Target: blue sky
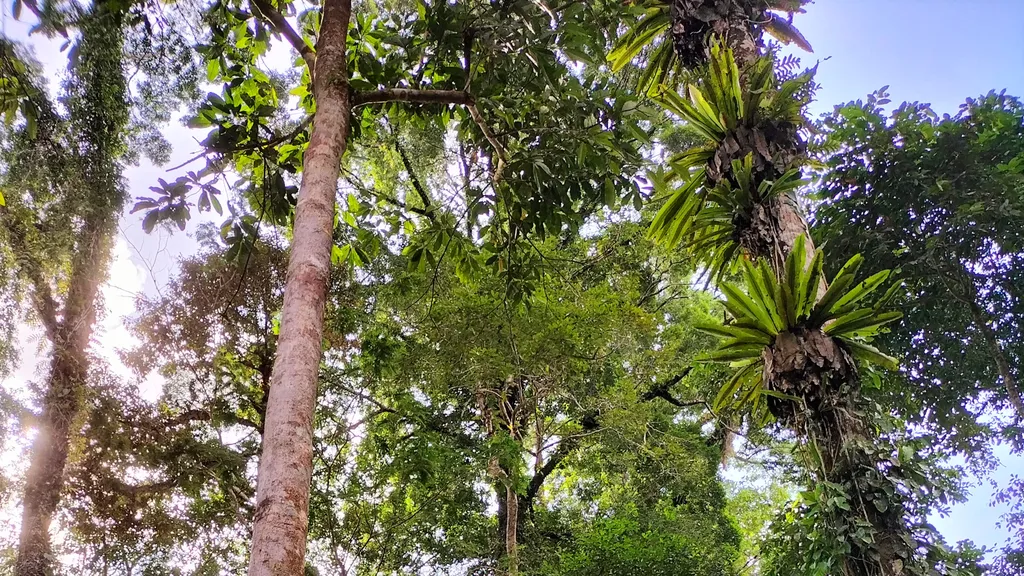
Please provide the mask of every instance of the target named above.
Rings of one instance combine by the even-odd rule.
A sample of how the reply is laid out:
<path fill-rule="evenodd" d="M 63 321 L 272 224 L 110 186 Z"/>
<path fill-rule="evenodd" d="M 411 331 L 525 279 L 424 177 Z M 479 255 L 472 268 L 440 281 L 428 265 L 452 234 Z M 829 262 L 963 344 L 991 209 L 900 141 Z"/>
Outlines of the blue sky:
<path fill-rule="evenodd" d="M 822 86 L 813 109 L 816 113 L 830 111 L 833 105 L 862 97 L 888 84 L 893 102 L 912 101 L 930 102 L 939 113 L 956 111 L 966 97 L 1004 88 L 1013 95 L 1024 96 L 1024 0 L 818 0 L 806 8 L 806 14 L 796 16 L 794 22 L 814 47 L 815 54 L 803 56 L 807 65 L 821 59 L 818 80 Z"/>
<path fill-rule="evenodd" d="M 929 102 L 938 113 L 955 113 L 966 98 L 1005 88 L 1009 94 L 1024 97 L 1024 0 L 819 0 L 793 21 L 816 50 L 813 55 L 801 54 L 805 65 L 820 61 L 817 81 L 822 85 L 811 111 L 816 114 L 831 111 L 834 105 L 855 100 L 888 84 L 894 106 L 903 101 Z M 1011 474 L 1024 474 L 1024 457 L 1011 457 L 1003 446 L 995 450 L 1004 464 L 976 486 L 968 502 L 954 507 L 949 516 L 932 520 L 950 542 L 971 538 L 977 545 L 1000 546 L 1006 538 L 1007 530 L 996 527 L 1001 508 L 989 507 L 992 492 L 990 481 L 1005 485 Z"/>

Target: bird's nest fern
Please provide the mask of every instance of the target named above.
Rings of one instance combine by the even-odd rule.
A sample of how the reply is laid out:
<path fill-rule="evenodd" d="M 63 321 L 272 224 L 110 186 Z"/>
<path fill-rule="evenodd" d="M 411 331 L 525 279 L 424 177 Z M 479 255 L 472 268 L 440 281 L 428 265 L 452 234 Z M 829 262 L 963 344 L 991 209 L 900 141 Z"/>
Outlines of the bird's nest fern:
<path fill-rule="evenodd" d="M 747 290 L 728 282 L 721 283 L 725 307 L 734 318 L 729 324 L 698 326 L 700 330 L 723 338 L 718 348 L 706 357 L 707 361 L 728 363 L 735 371 L 719 391 L 713 405 L 716 411 L 726 409 L 749 409 L 759 421 L 766 421 L 770 413 L 780 418 L 780 410 L 768 404 L 770 399 L 786 413 L 796 409 L 791 404 L 805 402 L 819 390 L 786 390 L 780 381 L 778 367 L 770 366 L 790 361 L 780 357 L 781 349 L 794 342 L 803 347 L 797 364 L 808 361 L 816 366 L 801 366 L 802 370 L 817 369 L 823 372 L 820 378 L 800 376 L 799 381 L 828 385 L 830 371 L 846 371 L 842 379 L 857 377 L 852 358 L 891 369 L 898 368 L 897 360 L 883 353 L 869 343 L 885 325 L 901 317 L 901 313 L 887 309 L 899 290 L 900 283 L 894 283 L 883 293 L 878 292 L 891 278 L 891 271 L 881 271 L 855 284 L 855 276 L 864 259 L 859 254 L 851 258 L 837 274 L 823 294 L 819 294 L 823 279 L 821 250 L 817 251 L 805 267 L 805 243 L 801 235 L 786 261 L 784 273 L 779 280 L 764 260 L 754 264 L 743 260 L 742 274 Z M 808 343 L 818 349 L 807 350 Z"/>
<path fill-rule="evenodd" d="M 729 49 L 715 42 L 708 72 L 701 85 L 688 85 L 686 99 L 674 91 L 662 91 L 657 98 L 665 108 L 681 118 L 705 142 L 671 157 L 668 161 L 668 170 L 651 174 L 654 186 L 667 200 L 653 221 L 649 232 L 652 238 L 669 246 L 682 243 L 712 271 L 712 277 L 719 276 L 731 262 L 754 217 L 754 209 L 784 196 L 795 196 L 797 188 L 804 184 L 795 168 L 797 154 L 788 143 L 795 141 L 782 131 L 793 131 L 802 120 L 803 99 L 797 96 L 810 80 L 810 73 L 777 84 L 770 59 L 760 59 L 747 72 L 746 87 L 741 86 L 740 73 Z"/>

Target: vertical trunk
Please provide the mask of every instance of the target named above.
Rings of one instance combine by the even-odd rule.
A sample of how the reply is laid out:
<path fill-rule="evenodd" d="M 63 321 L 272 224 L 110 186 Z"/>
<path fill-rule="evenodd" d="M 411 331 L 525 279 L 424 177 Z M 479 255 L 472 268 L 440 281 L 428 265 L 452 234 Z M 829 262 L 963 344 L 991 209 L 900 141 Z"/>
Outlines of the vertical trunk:
<path fill-rule="evenodd" d="M 253 576 L 297 576 L 303 574 L 307 531 L 309 491 L 312 472 L 312 423 L 322 348 L 323 316 L 329 275 L 335 199 L 341 161 L 349 131 L 350 105 L 346 66 L 346 41 L 351 9 L 351 0 L 325 0 L 314 74 L 314 94 L 317 105 L 296 208 L 293 238 L 283 303 L 282 319 L 267 408 L 263 448 L 259 467 L 252 547 L 248 575 Z"/>
<path fill-rule="evenodd" d="M 769 408 L 778 419 L 812 444 L 820 459 L 812 472 L 818 479 L 853 486 L 857 492 L 869 476 L 877 473 L 877 461 L 860 447 L 873 441 L 873 432 L 855 411 L 859 401 L 859 379 L 854 361 L 842 348 L 820 331 L 809 333 L 802 331 L 781 335 L 765 353 L 764 386 L 801 398 L 805 410 L 796 410 L 795 404 L 787 400 L 769 400 Z M 760 55 L 760 33 L 756 25 L 764 20 L 765 3 L 758 0 L 740 0 L 721 3 L 704 0 L 672 0 L 673 38 L 678 53 L 685 65 L 688 59 L 706 64 L 706 45 L 703 59 L 693 57 L 702 53 L 693 45 L 699 36 L 692 32 L 704 25 L 726 41 L 742 71 Z M 785 197 L 759 204 L 751 215 L 751 222 L 740 234 L 740 245 L 749 257 L 766 259 L 779 276 L 797 238 L 803 235 L 807 240 L 805 266 L 813 259 L 814 251 L 806 220 L 800 212 L 796 199 Z M 844 573 L 851 576 L 900 574 L 904 563 L 913 553 L 902 537 L 908 533 L 898 496 L 893 496 L 885 511 L 878 511 L 874 506 L 862 507 L 865 518 L 876 531 L 873 551 L 878 557 L 859 557 L 855 554 L 844 560 Z M 772 180 L 786 170 L 804 147 L 792 126 L 763 132 L 769 148 L 783 153 L 781 163 L 765 165 L 757 180 Z M 728 152 L 730 159 L 758 153 L 745 138 L 733 138 L 739 149 Z M 823 295 L 827 287 L 822 278 L 818 294 Z"/>
<path fill-rule="evenodd" d="M 508 576 L 518 576 L 519 570 L 517 536 L 519 517 L 519 498 L 510 480 L 506 484 L 506 519 L 505 542 L 508 571 Z"/>
<path fill-rule="evenodd" d="M 63 487 L 72 428 L 78 418 L 89 371 L 88 347 L 96 315 L 95 308 L 99 287 L 105 275 L 117 219 L 125 202 L 117 157 L 120 153 L 127 116 L 122 55 L 123 34 L 121 13 L 98 5 L 80 21 L 82 35 L 78 45 L 78 61 L 67 101 L 71 116 L 73 134 L 80 144 L 76 160 L 81 170 L 81 181 L 75 184 L 90 194 L 91 204 L 86 207 L 59 324 L 53 314 L 54 301 L 50 299 L 48 283 L 37 273 L 31 273 L 41 316 L 51 316 L 46 330 L 53 347 L 50 371 L 41 405 L 38 434 L 32 444 L 23 502 L 22 523 L 14 572 L 16 576 L 40 576 L 52 574 L 53 566 L 49 530 Z M 47 141 L 57 136 L 48 130 L 36 135 Z M 55 142 L 39 142 L 44 146 L 54 146 Z"/>
<path fill-rule="evenodd" d="M 53 343 L 53 355 L 46 393 L 43 400 L 38 433 L 32 445 L 23 504 L 22 523 L 15 574 L 19 576 L 43 576 L 52 572 L 52 558 L 50 551 L 49 528 L 60 498 L 68 454 L 71 427 L 78 415 L 89 366 L 86 351 L 94 323 L 96 295 L 104 267 L 96 264 L 108 256 L 113 219 L 109 217 L 102 222 L 88 222 L 83 232 L 82 248 L 76 255 L 80 260 L 71 277 L 71 286 L 64 309 L 63 320 Z"/>

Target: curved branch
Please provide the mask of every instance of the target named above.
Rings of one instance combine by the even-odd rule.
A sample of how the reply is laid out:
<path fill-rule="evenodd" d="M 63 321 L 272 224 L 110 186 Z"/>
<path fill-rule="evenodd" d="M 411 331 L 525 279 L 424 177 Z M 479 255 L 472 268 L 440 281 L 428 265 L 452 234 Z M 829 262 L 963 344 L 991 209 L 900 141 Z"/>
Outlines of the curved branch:
<path fill-rule="evenodd" d="M 273 29 L 282 35 L 303 58 L 312 78 L 315 68 L 316 55 L 313 49 L 292 27 L 281 13 L 266 0 L 251 0 L 252 5 L 256 8 L 256 13 L 270 24 Z"/>

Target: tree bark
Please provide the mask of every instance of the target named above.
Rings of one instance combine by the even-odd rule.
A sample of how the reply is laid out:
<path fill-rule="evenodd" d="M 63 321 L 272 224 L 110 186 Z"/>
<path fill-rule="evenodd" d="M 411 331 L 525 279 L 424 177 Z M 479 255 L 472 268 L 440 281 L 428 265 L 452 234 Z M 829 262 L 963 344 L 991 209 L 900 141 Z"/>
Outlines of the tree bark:
<path fill-rule="evenodd" d="M 38 433 L 32 445 L 23 503 L 22 524 L 15 572 L 16 576 L 42 576 L 52 573 L 49 528 L 60 498 L 69 449 L 70 430 L 78 415 L 89 369 L 87 350 L 95 318 L 95 301 L 104 268 L 100 263 L 109 253 L 113 217 L 108 217 L 99 222 L 87 222 L 83 231 L 82 249 L 77 252 L 78 264 L 73 271 L 62 321 L 53 344 L 53 355 L 46 393 L 43 400 Z"/>
<path fill-rule="evenodd" d="M 506 479 L 506 526 L 505 535 L 506 555 L 508 566 L 508 576 L 518 576 L 519 572 L 518 550 L 517 537 L 518 539 L 519 509 L 519 497 L 511 483 L 511 479 Z"/>
<path fill-rule="evenodd" d="M 860 448 L 860 443 L 872 441 L 873 432 L 855 411 L 859 398 L 859 379 L 854 361 L 844 349 L 821 331 L 782 334 L 765 353 L 764 385 L 802 399 L 800 410 L 790 400 L 770 399 L 769 410 L 782 422 L 815 446 L 822 459 L 813 472 L 818 479 L 857 486 L 877 463 Z M 718 3 L 711 0 L 672 0 L 670 11 L 674 46 L 684 65 L 707 64 L 708 55 L 705 30 L 714 32 L 728 44 L 741 71 L 760 56 L 760 28 L 767 4 L 759 0 L 738 0 Z M 739 245 L 751 259 L 765 258 L 779 277 L 783 274 L 785 260 L 800 236 L 806 236 L 805 267 L 812 261 L 815 249 L 796 198 L 784 197 L 757 204 L 740 234 Z M 885 513 L 868 506 L 862 511 L 876 532 L 874 549 L 878 558 L 847 558 L 843 572 L 852 575 L 900 574 L 904 560 L 913 553 L 901 537 L 908 533 L 898 496 L 894 496 Z M 793 125 L 755 127 L 767 141 L 766 146 L 781 153 L 781 162 L 765 162 L 755 173 L 756 181 L 774 180 L 798 158 L 804 147 Z M 728 147 L 723 143 L 716 160 L 721 169 L 708 177 L 716 181 L 734 178 L 728 172 L 731 160 L 759 153 L 752 135 L 731 133 Z M 828 283 L 820 279 L 818 298 L 825 293 Z"/>
<path fill-rule="evenodd" d="M 78 419 L 89 372 L 88 347 L 96 315 L 96 302 L 100 284 L 105 276 L 118 216 L 123 208 L 126 197 L 121 187 L 117 157 L 120 153 L 123 130 L 128 118 L 122 58 L 123 33 L 121 12 L 98 5 L 81 20 L 81 39 L 78 45 L 79 60 L 67 101 L 74 135 L 79 141 L 78 155 L 73 159 L 81 170 L 81 180 L 73 185 L 89 192 L 91 202 L 82 215 L 83 223 L 74 250 L 74 261 L 59 321 L 48 283 L 38 268 L 26 271 L 35 290 L 35 302 L 53 347 L 49 374 L 42 402 L 37 435 L 32 444 L 23 501 L 22 522 L 14 574 L 18 576 L 42 576 L 52 574 L 53 566 L 49 529 L 63 489 L 72 428 Z M 37 144 L 43 148 L 60 146 L 52 129 L 36 133 Z M 63 155 L 55 162 L 62 163 L 67 158 Z M 61 163 L 55 170 L 68 167 Z"/>
<path fill-rule="evenodd" d="M 346 41 L 351 11 L 351 0 L 324 0 L 320 39 L 317 44 L 314 76 L 314 94 L 317 106 L 296 207 L 292 246 L 283 301 L 282 318 L 267 407 L 264 441 L 259 465 L 252 548 L 248 572 L 249 576 L 298 576 L 304 572 L 310 486 L 312 471 L 312 424 L 322 350 L 323 317 L 329 276 L 336 189 L 350 125 L 350 103 L 346 64 Z"/>

